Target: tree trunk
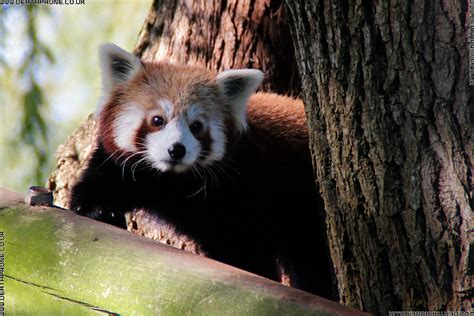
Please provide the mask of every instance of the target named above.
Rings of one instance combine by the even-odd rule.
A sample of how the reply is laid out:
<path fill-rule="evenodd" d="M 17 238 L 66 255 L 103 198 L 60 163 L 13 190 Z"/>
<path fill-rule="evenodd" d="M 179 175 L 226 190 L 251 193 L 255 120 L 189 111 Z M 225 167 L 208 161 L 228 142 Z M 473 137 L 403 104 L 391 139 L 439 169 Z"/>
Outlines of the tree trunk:
<path fill-rule="evenodd" d="M 370 312 L 386 314 L 389 310 L 470 310 L 473 296 L 472 272 L 474 256 L 472 198 L 472 151 L 473 87 L 468 87 L 467 1 L 383 1 L 300 1 L 286 2 L 310 128 L 310 140 L 318 183 L 325 205 L 327 231 L 341 302 Z"/>
<path fill-rule="evenodd" d="M 168 0 L 155 0 L 141 30 L 135 50 L 136 55 L 146 60 L 163 60 L 201 66 L 218 71 L 233 68 L 258 68 L 265 72 L 266 77 L 263 86 L 263 90 L 269 90 L 288 95 L 299 95 L 300 85 L 292 41 L 286 21 L 283 3 L 279 0 L 182 1 Z M 55 204 L 69 207 L 69 191 L 85 167 L 92 151 L 91 144 L 95 144 L 95 120 L 90 118 L 73 134 L 67 142 L 58 149 L 56 169 L 48 180 L 48 188 L 55 190 Z"/>
<path fill-rule="evenodd" d="M 282 0 L 181 1 L 167 0 L 155 0 L 139 36 L 139 41 L 135 49 L 137 55 L 147 60 L 168 60 L 179 63 L 196 65 L 217 71 L 226 69 L 249 68 L 256 68 L 261 70 L 267 75 L 263 85 L 264 90 L 272 90 L 276 93 L 298 95 L 300 90 L 297 67 L 292 46 L 292 41 L 286 21 Z"/>

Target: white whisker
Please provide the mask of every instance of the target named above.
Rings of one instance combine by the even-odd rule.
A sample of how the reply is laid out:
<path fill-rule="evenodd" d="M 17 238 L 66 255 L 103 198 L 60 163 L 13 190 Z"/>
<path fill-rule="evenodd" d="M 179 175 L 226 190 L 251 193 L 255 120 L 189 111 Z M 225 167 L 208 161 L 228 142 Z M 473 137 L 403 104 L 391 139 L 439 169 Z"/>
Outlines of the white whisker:
<path fill-rule="evenodd" d="M 134 153 L 126 158 L 120 165 L 122 168 L 122 179 L 125 180 L 125 171 L 126 163 L 133 157 L 137 155 L 146 153 L 148 151 L 144 150 L 143 151 L 139 151 L 135 153 Z M 133 172 L 132 175 L 133 177 Z"/>

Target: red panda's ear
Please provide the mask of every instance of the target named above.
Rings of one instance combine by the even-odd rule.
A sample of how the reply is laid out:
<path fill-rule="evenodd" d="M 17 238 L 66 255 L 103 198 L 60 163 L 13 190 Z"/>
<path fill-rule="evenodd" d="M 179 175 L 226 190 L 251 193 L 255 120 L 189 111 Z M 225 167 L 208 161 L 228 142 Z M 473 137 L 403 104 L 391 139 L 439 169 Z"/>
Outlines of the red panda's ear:
<path fill-rule="evenodd" d="M 236 126 L 239 131 L 243 131 L 247 128 L 246 117 L 246 111 L 249 98 L 253 94 L 260 84 L 263 79 L 263 74 L 260 70 L 252 69 L 241 69 L 237 70 L 231 70 L 225 71 L 219 74 L 216 79 L 221 91 L 232 107 L 232 109 L 236 122 Z"/>
<path fill-rule="evenodd" d="M 109 93 L 111 89 L 117 85 L 130 79 L 143 67 L 139 58 L 114 44 L 110 43 L 104 43 L 99 48 L 99 57 L 102 74 L 102 82 L 104 93 L 105 94 Z"/>

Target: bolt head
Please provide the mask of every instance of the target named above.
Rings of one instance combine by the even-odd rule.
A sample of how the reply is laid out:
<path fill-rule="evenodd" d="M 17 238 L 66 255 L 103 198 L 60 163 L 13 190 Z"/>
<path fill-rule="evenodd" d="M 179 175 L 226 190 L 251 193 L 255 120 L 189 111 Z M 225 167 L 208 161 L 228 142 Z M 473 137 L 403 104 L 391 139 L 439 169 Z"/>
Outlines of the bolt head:
<path fill-rule="evenodd" d="M 47 188 L 40 186 L 31 186 L 28 190 L 25 196 L 25 203 L 30 206 L 39 205 L 52 206 L 53 204 L 53 195 L 52 191 Z"/>

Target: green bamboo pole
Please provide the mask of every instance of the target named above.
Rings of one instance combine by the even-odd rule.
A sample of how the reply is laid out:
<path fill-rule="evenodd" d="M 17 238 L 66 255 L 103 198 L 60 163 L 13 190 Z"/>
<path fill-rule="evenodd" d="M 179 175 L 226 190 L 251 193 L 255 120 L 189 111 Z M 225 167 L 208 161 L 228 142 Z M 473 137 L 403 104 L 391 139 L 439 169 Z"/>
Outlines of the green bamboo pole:
<path fill-rule="evenodd" d="M 28 206 L 21 203 L 22 195 L 0 188 L 0 231 L 5 235 L 5 314 L 10 315 L 227 315 L 352 315 L 357 312 L 338 304 L 298 290 L 293 289 L 218 262 L 191 254 L 133 234 L 109 225 L 78 216 L 66 210 L 41 206 Z"/>

